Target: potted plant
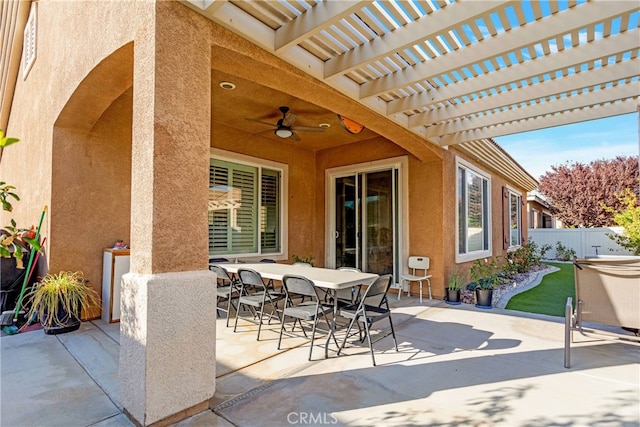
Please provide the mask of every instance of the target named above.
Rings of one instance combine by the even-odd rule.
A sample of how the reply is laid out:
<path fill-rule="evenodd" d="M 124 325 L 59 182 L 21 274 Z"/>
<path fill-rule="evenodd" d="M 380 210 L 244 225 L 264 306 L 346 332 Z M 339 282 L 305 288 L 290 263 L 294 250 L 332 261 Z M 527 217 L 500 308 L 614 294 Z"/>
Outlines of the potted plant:
<path fill-rule="evenodd" d="M 492 308 L 493 290 L 500 284 L 500 275 L 495 260 L 488 261 L 488 259 L 476 260 L 470 269 L 470 273 L 473 281 L 466 288 L 475 292 L 476 300 L 476 307 L 483 308 Z"/>
<path fill-rule="evenodd" d="M 80 327 L 81 322 L 80 318 L 82 308 L 90 305 L 97 304 L 97 293 L 90 287 L 82 272 L 61 272 L 56 274 L 48 274 L 37 283 L 28 296 L 32 307 L 28 317 L 36 316 L 40 321 L 46 334 L 50 335 L 64 333 L 76 330 Z"/>
<path fill-rule="evenodd" d="M 37 231 L 33 226 L 29 229 L 18 227 L 15 220 L 11 219 L 9 225 L 0 227 L 0 306 L 1 310 L 0 319 L 0 324 L 5 332 L 11 334 L 19 332 L 17 326 L 11 323 L 18 322 L 23 313 L 20 306 L 28 285 L 31 284 L 32 275 L 41 249 L 40 228 L 44 214 L 44 210 Z M 12 202 L 21 200 L 15 191 L 15 187 L 0 180 L 0 202 L 3 211 L 12 212 L 13 208 Z M 0 160 L 5 147 L 19 142 L 18 138 L 6 137 L 0 128 Z M 28 257 L 28 263 L 25 270 L 25 261 Z"/>
<path fill-rule="evenodd" d="M 301 257 L 294 254 L 292 257 L 295 264 L 296 263 L 301 263 L 308 264 L 312 266 L 315 264 L 313 263 L 314 259 L 313 256 Z"/>
<path fill-rule="evenodd" d="M 453 305 L 457 305 L 461 303 L 461 289 L 464 283 L 465 279 L 463 274 L 456 270 L 452 274 L 449 280 L 447 288 L 446 301 L 449 304 Z"/>

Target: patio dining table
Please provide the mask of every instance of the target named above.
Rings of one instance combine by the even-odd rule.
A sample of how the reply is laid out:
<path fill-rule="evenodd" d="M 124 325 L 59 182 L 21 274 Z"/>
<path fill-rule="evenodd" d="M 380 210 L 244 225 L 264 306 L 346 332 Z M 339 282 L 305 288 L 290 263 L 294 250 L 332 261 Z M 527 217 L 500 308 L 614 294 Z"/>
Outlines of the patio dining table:
<path fill-rule="evenodd" d="M 224 263 L 223 265 L 228 272 L 236 274 L 241 269 L 249 269 L 259 272 L 263 278 L 281 281 L 285 275 L 296 275 L 305 277 L 312 281 L 314 285 L 331 293 L 334 301 L 333 310 L 334 314 L 331 323 L 331 329 L 328 334 L 325 346 L 325 358 L 328 358 L 328 349 L 331 338 L 335 336 L 336 325 L 336 321 L 338 310 L 337 290 L 363 285 L 369 285 L 375 281 L 379 276 L 377 274 L 333 269 L 286 264 L 272 263 Z"/>

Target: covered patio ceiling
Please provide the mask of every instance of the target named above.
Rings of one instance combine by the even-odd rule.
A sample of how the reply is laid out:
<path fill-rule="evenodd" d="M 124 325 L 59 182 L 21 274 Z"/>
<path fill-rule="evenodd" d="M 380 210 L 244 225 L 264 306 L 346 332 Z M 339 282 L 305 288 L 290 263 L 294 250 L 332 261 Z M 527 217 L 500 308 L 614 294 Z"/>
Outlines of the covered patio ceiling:
<path fill-rule="evenodd" d="M 347 1 L 280 0 L 276 1 L 182 0 L 187 6 L 346 95 L 363 106 L 437 146 L 444 147 L 455 145 L 483 161 L 514 163 L 490 138 L 629 113 L 636 111 L 639 97 L 640 4 L 636 1 L 470 1 L 433 0 Z"/>

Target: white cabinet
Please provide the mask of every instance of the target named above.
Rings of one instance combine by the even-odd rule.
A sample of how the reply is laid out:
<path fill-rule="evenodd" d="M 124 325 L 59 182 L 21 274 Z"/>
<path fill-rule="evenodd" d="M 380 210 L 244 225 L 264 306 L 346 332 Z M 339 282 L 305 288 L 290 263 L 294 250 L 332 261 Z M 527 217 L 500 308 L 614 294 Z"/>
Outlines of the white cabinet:
<path fill-rule="evenodd" d="M 116 322 L 120 320 L 121 275 L 129 272 L 130 262 L 130 250 L 126 249 L 121 250 L 117 249 L 105 249 L 103 256 L 102 302 L 102 314 L 101 318 L 106 322 Z"/>

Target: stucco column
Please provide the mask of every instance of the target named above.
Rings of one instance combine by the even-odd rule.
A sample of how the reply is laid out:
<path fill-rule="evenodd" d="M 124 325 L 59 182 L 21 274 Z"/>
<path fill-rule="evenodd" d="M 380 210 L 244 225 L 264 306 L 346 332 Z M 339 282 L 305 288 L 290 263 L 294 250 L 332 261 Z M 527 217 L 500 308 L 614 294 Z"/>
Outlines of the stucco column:
<path fill-rule="evenodd" d="M 134 43 L 133 126 L 132 145 L 131 272 L 123 277 L 121 312 L 120 355 L 120 399 L 127 415 L 141 425 L 172 422 L 206 409 L 215 389 L 215 275 L 207 269 L 208 250 L 207 219 L 209 156 L 211 125 L 211 48 L 207 31 L 202 19 L 178 2 L 148 2 L 148 24 L 141 26 Z"/>

